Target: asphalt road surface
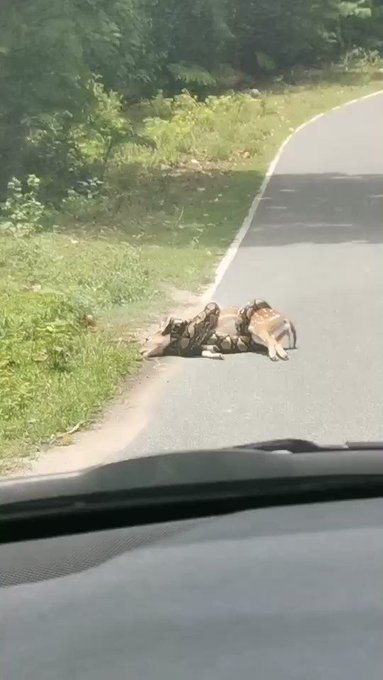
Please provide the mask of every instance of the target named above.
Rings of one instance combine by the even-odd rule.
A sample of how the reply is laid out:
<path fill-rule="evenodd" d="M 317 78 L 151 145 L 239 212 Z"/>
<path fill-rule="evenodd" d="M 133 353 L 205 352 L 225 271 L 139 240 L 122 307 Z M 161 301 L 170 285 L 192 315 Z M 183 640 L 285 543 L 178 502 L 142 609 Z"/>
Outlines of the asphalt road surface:
<path fill-rule="evenodd" d="M 223 362 L 200 359 L 166 359 L 160 379 L 162 383 L 155 400 L 148 409 L 146 426 L 119 458 L 133 457 L 166 451 L 225 446 L 272 438 L 297 437 L 313 439 L 321 443 L 339 443 L 348 440 L 383 440 L 383 94 L 328 113 L 295 134 L 283 152 L 247 235 L 217 290 L 214 299 L 223 305 L 242 304 L 255 297 L 265 298 L 296 322 L 299 350 L 290 353 L 290 361 L 274 363 L 261 355 L 228 356 Z"/>

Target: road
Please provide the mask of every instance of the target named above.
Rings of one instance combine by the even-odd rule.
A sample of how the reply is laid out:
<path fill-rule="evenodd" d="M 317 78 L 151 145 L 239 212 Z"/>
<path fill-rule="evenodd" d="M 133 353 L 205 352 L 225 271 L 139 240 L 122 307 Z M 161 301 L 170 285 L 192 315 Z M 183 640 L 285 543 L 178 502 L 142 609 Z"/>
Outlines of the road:
<path fill-rule="evenodd" d="M 261 356 L 247 355 L 228 357 L 221 362 L 198 359 L 166 359 L 160 389 L 147 414 L 147 424 L 128 448 L 118 454 L 118 458 L 135 457 L 157 452 L 223 446 L 286 436 L 309 438 L 322 443 L 335 443 L 347 440 L 383 439 L 383 167 L 383 94 L 331 112 L 310 124 L 294 135 L 282 154 L 248 232 L 217 290 L 214 299 L 223 305 L 244 303 L 254 297 L 263 297 L 296 321 L 299 349 L 290 354 L 290 361 L 274 363 Z"/>

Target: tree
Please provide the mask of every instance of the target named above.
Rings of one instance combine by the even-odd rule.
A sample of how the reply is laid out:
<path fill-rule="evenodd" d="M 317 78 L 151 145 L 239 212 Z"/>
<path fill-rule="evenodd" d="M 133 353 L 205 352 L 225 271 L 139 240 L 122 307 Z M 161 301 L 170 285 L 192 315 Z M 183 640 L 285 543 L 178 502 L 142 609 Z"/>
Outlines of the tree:
<path fill-rule="evenodd" d="M 36 174 L 42 177 L 42 185 L 59 193 L 65 190 L 81 172 L 87 172 L 91 154 L 83 154 L 84 140 L 88 131 L 92 138 L 92 145 L 104 158 L 104 146 L 110 149 L 111 142 L 131 133 L 128 120 L 122 121 L 122 104 L 155 94 L 160 89 L 171 95 L 186 87 L 202 95 L 208 93 L 215 84 L 216 73 L 225 64 L 254 76 L 288 69 L 295 65 L 310 66 L 336 60 L 353 48 L 383 51 L 383 0 L 29 0 L 2 0 L 0 26 L 0 198 L 10 177 Z"/>

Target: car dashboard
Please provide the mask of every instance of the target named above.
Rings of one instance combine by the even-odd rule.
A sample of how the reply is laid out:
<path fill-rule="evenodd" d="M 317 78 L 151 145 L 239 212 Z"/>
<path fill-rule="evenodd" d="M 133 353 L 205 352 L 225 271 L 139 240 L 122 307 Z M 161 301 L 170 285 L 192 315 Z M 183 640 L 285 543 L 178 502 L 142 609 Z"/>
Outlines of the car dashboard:
<path fill-rule="evenodd" d="M 383 659 L 382 642 L 383 620 L 382 576 L 383 570 L 383 499 L 378 498 L 260 508 L 222 515 L 0 545 L 0 604 L 3 622 L 0 646 L 2 677 L 6 680 L 106 680 L 195 680 L 232 680 L 236 677 L 246 680 L 344 680 L 381 680 Z"/>

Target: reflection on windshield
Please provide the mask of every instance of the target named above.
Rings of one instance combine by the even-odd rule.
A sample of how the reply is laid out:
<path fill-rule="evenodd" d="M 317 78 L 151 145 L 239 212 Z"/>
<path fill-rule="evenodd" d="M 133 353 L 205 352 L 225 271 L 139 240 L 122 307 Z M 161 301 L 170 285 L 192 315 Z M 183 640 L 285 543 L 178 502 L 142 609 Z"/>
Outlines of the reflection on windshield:
<path fill-rule="evenodd" d="M 31 0 L 28 4 L 4 0 L 0 25 L 0 456 L 0 474 L 64 472 L 106 462 L 181 450 L 238 445 L 261 440 L 296 437 L 317 441 L 380 440 L 382 364 L 373 360 L 383 312 L 381 201 L 383 197 L 383 143 L 379 133 L 383 111 L 383 12 L 380 0 L 344 3 L 297 0 L 292 13 L 288 2 L 201 0 L 145 2 Z"/>

